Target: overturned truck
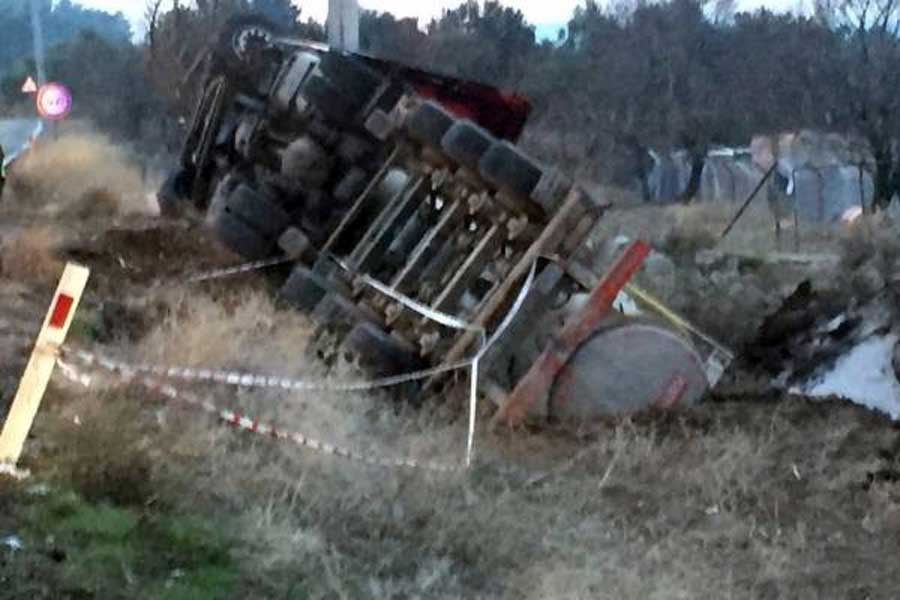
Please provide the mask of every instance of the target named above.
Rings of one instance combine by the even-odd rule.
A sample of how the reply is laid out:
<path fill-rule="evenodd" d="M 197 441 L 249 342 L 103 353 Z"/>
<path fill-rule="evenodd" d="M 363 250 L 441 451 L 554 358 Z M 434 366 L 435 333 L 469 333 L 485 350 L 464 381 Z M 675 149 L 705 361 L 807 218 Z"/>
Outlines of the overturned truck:
<path fill-rule="evenodd" d="M 278 276 L 278 299 L 308 313 L 318 325 L 315 346 L 323 360 L 346 351 L 374 376 L 390 376 L 459 363 L 481 351 L 485 340 L 502 334 L 479 361 L 479 390 L 498 404 L 497 420 L 513 425 L 532 415 L 575 420 L 699 400 L 707 388 L 703 362 L 685 337 L 653 322 L 628 320 L 608 311 L 618 291 L 638 267 L 649 249 L 636 243 L 602 280 L 576 258 L 591 230 L 607 208 L 557 170 L 532 159 L 515 145 L 531 109 L 524 97 L 365 55 L 346 53 L 307 41 L 280 37 L 268 23 L 251 16 L 230 22 L 204 61 L 205 84 L 184 145 L 180 166 L 158 193 L 162 212 L 199 211 L 224 245 L 248 261 L 286 254 L 294 262 Z M 443 394 L 455 380 L 437 371 L 430 378 L 403 388 L 412 397 Z"/>

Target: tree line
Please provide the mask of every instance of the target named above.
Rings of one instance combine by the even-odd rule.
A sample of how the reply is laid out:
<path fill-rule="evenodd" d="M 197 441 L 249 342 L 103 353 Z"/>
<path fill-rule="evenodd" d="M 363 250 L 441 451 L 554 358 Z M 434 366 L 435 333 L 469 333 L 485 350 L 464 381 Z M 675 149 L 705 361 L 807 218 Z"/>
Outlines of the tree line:
<path fill-rule="evenodd" d="M 482 3 L 467 1 L 426 23 L 368 10 L 361 17 L 361 42 L 365 52 L 523 92 L 534 104 L 533 118 L 523 141 L 535 154 L 597 180 L 622 185 L 642 180 L 651 166 L 648 150 L 684 149 L 692 156 L 693 173 L 683 199 L 689 202 L 698 190 L 705 155 L 714 146 L 746 145 L 753 135 L 812 129 L 843 134 L 862 141 L 867 149 L 858 158 L 873 175 L 876 202 L 884 206 L 900 188 L 900 111 L 897 107 L 900 71 L 900 0 L 817 0 L 811 14 L 735 11 L 735 0 L 621 0 L 604 7 L 592 0 L 577 9 L 556 40 L 539 40 L 522 13 L 493 0 Z M 252 10 L 268 15 L 288 33 L 321 40 L 325 30 L 286 0 L 200 0 L 167 8 L 152 0 L 147 9 L 148 32 L 143 42 L 137 45 L 95 32 L 83 34 L 52 50 L 51 71 L 70 78 L 77 97 L 91 99 L 89 107 L 98 121 L 125 136 L 139 136 L 159 126 L 171 137 L 177 117 L 190 117 L 196 82 L 186 74 L 219 25 L 238 11 Z M 12 92 L 9 77 L 1 90 L 5 98 Z M 5 31 L 8 15 L 0 12 L 0 32 Z M 107 98 L 104 109 L 92 99 Z"/>
<path fill-rule="evenodd" d="M 883 207 L 900 189 L 900 105 L 900 3 L 896 0 L 818 0 L 811 16 L 763 10 L 737 14 L 734 1 L 669 0 L 653 3 L 626 0 L 605 8 L 590 0 L 578 8 L 558 40 L 539 42 L 521 13 L 495 2 L 465 4 L 429 24 L 423 31 L 388 15 L 369 15 L 361 26 L 377 27 L 378 34 L 368 37 L 371 50 L 402 58 L 412 45 L 423 65 L 521 90 L 534 102 L 535 111 L 526 142 L 545 158 L 585 169 L 591 177 L 623 185 L 635 180 L 644 181 L 651 165 L 648 150 L 684 149 L 691 155 L 693 170 L 683 199 L 690 200 L 698 193 L 705 155 L 714 146 L 746 145 L 753 135 L 812 129 L 843 134 L 862 141 L 868 150 L 846 159 L 863 163 L 873 174 L 876 202 Z M 393 40 L 411 37 L 414 41 L 396 44 Z"/>
<path fill-rule="evenodd" d="M 76 37 L 80 32 L 89 30 L 113 42 L 128 43 L 132 33 L 129 23 L 121 13 L 113 15 L 102 11 L 85 8 L 68 0 L 36 0 L 37 11 L 41 18 L 44 41 L 48 47 L 55 47 Z M 0 0 L 0 74 L 4 74 L 16 66 L 17 62 L 32 55 L 33 50 L 31 17 L 32 11 L 32 0 Z"/>

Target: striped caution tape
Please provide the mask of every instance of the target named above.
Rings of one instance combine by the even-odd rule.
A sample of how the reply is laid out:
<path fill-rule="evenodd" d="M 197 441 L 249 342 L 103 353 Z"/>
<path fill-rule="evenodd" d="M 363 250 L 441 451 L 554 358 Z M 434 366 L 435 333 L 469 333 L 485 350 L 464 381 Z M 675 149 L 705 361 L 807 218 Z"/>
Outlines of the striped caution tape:
<path fill-rule="evenodd" d="M 484 328 L 474 326 L 452 315 L 435 310 L 391 288 L 368 275 L 354 272 L 341 260 L 333 256 L 329 257 L 344 270 L 358 279 L 368 286 L 400 303 L 428 319 L 450 328 L 480 333 L 484 334 Z M 152 284 L 151 288 L 163 287 L 167 285 L 179 285 L 203 282 L 231 277 L 251 272 L 295 262 L 295 258 L 284 256 L 280 256 L 202 272 L 185 278 L 172 278 L 158 280 Z"/>
<path fill-rule="evenodd" d="M 296 259 L 280 256 L 201 272 L 186 276 L 175 276 L 160 278 L 148 283 L 141 294 L 132 294 L 122 297 L 116 298 L 117 302 L 139 306 L 146 305 L 149 296 L 162 290 L 175 287 L 186 286 L 233 277 L 252 272 L 258 271 L 292 262 Z M 101 298 L 93 298 L 97 300 L 105 300 Z"/>
<path fill-rule="evenodd" d="M 212 383 L 238 387 L 276 389 L 287 391 L 322 391 L 348 393 L 370 391 L 397 386 L 470 367 L 474 359 L 470 359 L 421 371 L 368 381 L 342 382 L 313 381 L 266 374 L 252 374 L 247 372 L 187 367 L 132 364 L 80 349 L 63 348 L 60 353 L 65 357 L 74 359 L 86 366 L 95 367 L 124 376 L 133 376 L 143 374 L 169 379 L 198 383 Z"/>
<path fill-rule="evenodd" d="M 175 401 L 208 414 L 225 423 L 238 429 L 280 441 L 289 442 L 313 452 L 339 458 L 373 467 L 416 470 L 446 474 L 465 472 L 471 465 L 424 461 L 412 458 L 390 458 L 352 450 L 307 436 L 301 433 L 279 428 L 271 424 L 263 423 L 237 411 L 220 408 L 212 402 L 184 392 L 153 378 L 136 375 L 118 378 L 122 384 L 137 384 L 168 400 Z M 525 487 L 530 487 L 556 474 L 568 470 L 588 452 L 584 451 L 570 461 L 563 467 L 537 473 L 509 464 L 485 463 L 481 465 L 498 474 L 523 480 Z M 59 357 L 57 363 L 60 373 L 68 380 L 86 388 L 94 387 L 95 378 Z M 1 463 L 0 474 L 4 474 Z"/>
<path fill-rule="evenodd" d="M 491 338 L 482 346 L 474 357 L 457 362 L 409 373 L 366 381 L 344 382 L 313 381 L 268 374 L 256 374 L 241 371 L 177 366 L 146 365 L 130 363 L 78 348 L 65 347 L 60 349 L 61 356 L 74 359 L 85 365 L 128 376 L 143 374 L 195 383 L 210 383 L 248 388 L 280 389 L 286 391 L 320 391 L 346 393 L 371 391 L 393 387 L 470 367 L 488 351 L 505 332 L 521 308 L 535 277 L 535 270 L 533 267 L 515 302 Z"/>
<path fill-rule="evenodd" d="M 359 452 L 312 438 L 301 433 L 282 429 L 274 425 L 261 422 L 237 411 L 220 408 L 212 402 L 178 390 L 172 386 L 155 379 L 135 374 L 127 375 L 119 372 L 119 378 L 122 383 L 137 384 L 166 399 L 178 402 L 211 415 L 227 424 L 247 432 L 291 443 L 317 453 L 323 454 L 375 467 L 412 469 L 443 473 L 461 472 L 466 468 L 462 465 L 450 464 L 404 458 L 399 459 L 383 457 L 368 453 Z M 62 374 L 70 381 L 89 388 L 93 383 L 92 378 L 73 365 L 60 358 L 58 362 Z"/>
<path fill-rule="evenodd" d="M 228 278 L 293 262 L 295 259 L 283 256 L 274 257 L 196 273 L 190 276 L 161 278 L 154 281 L 147 286 L 149 291 L 157 290 L 162 288 L 194 284 Z M 145 300 L 146 292 L 138 298 Z"/>
<path fill-rule="evenodd" d="M 93 382 L 93 378 L 77 369 L 78 368 L 66 362 L 59 355 L 57 358 L 57 365 L 65 378 L 84 387 L 88 388 L 92 386 Z"/>
<path fill-rule="evenodd" d="M 280 256 L 241 264 L 235 266 L 212 270 L 200 273 L 180 281 L 180 283 L 197 283 L 226 278 L 264 269 L 275 267 L 295 261 L 296 259 L 284 256 Z"/>
<path fill-rule="evenodd" d="M 295 259 L 284 256 L 277 256 L 272 258 L 266 258 L 218 269 L 213 269 L 181 277 L 166 277 L 157 279 L 149 283 L 141 294 L 129 296 L 126 301 L 141 303 L 146 302 L 148 294 L 165 288 L 201 283 L 218 280 L 272 268 L 294 262 Z M 123 269 L 126 264 L 122 263 Z"/>
<path fill-rule="evenodd" d="M 267 374 L 253 374 L 245 372 L 205 368 L 132 364 L 80 349 L 64 348 L 60 350 L 61 356 L 72 358 L 87 366 L 95 367 L 129 378 L 145 375 L 191 382 L 213 383 L 240 387 L 278 389 L 289 391 L 322 391 L 344 393 L 371 391 L 393 387 L 412 382 L 425 380 L 435 376 L 471 367 L 470 386 L 469 424 L 466 448 L 466 465 L 471 466 L 474 453 L 474 440 L 476 426 L 479 366 L 479 362 L 487 352 L 503 335 L 520 310 L 533 284 L 537 272 L 535 263 L 512 306 L 490 339 L 485 339 L 474 357 L 461 361 L 410 373 L 368 381 L 338 383 L 297 379 Z M 483 328 L 473 326 L 455 317 L 432 310 L 368 277 L 371 285 L 383 293 L 425 316 L 447 326 L 461 330 L 478 331 L 485 337 Z"/>
<path fill-rule="evenodd" d="M 471 367 L 470 381 L 469 422 L 466 456 L 466 466 L 471 466 L 474 454 L 474 442 L 477 412 L 477 391 L 480 361 L 494 344 L 505 332 L 521 308 L 533 284 L 536 274 L 537 260 L 533 263 L 530 272 L 515 301 L 499 327 L 489 339 L 484 327 L 474 325 L 456 317 L 436 310 L 429 307 L 366 274 L 357 273 L 341 260 L 333 255 L 328 255 L 329 258 L 350 275 L 358 278 L 366 285 L 428 319 L 454 329 L 478 333 L 481 338 L 481 346 L 475 357 L 468 363 Z"/>
<path fill-rule="evenodd" d="M 19 481 L 23 481 L 31 477 L 31 472 L 26 469 L 18 469 L 15 465 L 5 462 L 0 462 L 0 475 L 7 476 Z"/>
<path fill-rule="evenodd" d="M 202 368 L 170 367 L 129 364 L 82 350 L 61 349 L 61 354 L 70 355 L 88 366 L 97 366 L 125 377 L 133 377 L 143 374 L 149 374 L 170 379 L 227 384 L 235 386 L 277 388 L 295 391 L 314 391 L 353 392 L 374 390 L 426 379 L 465 368 L 471 368 L 470 399 L 470 418 L 465 465 L 472 465 L 477 408 L 477 390 L 480 360 L 506 330 L 520 309 L 533 283 L 536 272 L 536 263 L 532 265 L 531 271 L 512 307 L 494 334 L 488 340 L 486 330 L 456 317 L 430 308 L 365 274 L 353 273 L 339 258 L 330 257 L 343 269 L 360 278 L 367 285 L 423 316 L 442 325 L 459 330 L 477 332 L 483 342 L 475 357 L 455 363 L 407 374 L 366 382 L 337 383 L 313 382 L 269 375 L 262 375 Z M 292 258 L 281 256 L 205 272 L 180 280 L 157 281 L 151 288 L 208 281 L 224 278 L 292 262 Z"/>

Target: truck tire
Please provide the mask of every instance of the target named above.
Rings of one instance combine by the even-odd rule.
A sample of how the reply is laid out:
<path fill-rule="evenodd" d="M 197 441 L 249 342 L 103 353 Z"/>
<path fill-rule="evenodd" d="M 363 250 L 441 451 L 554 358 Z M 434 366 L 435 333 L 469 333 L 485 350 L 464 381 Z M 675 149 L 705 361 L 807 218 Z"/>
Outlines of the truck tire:
<path fill-rule="evenodd" d="M 291 223 L 291 218 L 282 208 L 269 199 L 265 195 L 243 183 L 237 186 L 227 197 L 224 208 L 224 212 L 232 215 L 246 223 L 266 238 L 277 239 Z"/>
<path fill-rule="evenodd" d="M 165 218 L 177 218 L 183 215 L 185 210 L 190 203 L 191 199 L 192 176 L 186 169 L 179 169 L 172 172 L 163 183 L 157 193 L 157 200 L 161 216 Z"/>
<path fill-rule="evenodd" d="M 310 104 L 318 110 L 325 119 L 342 126 L 353 126 L 364 103 L 344 93 L 333 83 L 320 75 L 314 74 L 307 80 L 302 89 L 302 94 Z"/>
<path fill-rule="evenodd" d="M 333 327 L 338 324 L 343 325 L 345 333 L 361 322 L 369 322 L 377 320 L 378 316 L 371 310 L 357 304 L 347 295 L 343 293 L 331 292 L 324 297 L 318 304 L 312 314 L 314 320 L 321 325 L 328 327 Z"/>
<path fill-rule="evenodd" d="M 245 179 L 233 171 L 225 174 L 212 188 L 212 192 L 207 213 L 209 218 L 213 218 L 217 214 L 224 212 L 230 195 Z"/>
<path fill-rule="evenodd" d="M 455 123 L 446 133 L 442 139 L 441 145 L 445 153 L 452 159 L 463 166 L 476 171 L 483 156 L 494 144 L 496 140 L 491 134 L 471 121 L 463 120 Z"/>
<path fill-rule="evenodd" d="M 381 86 L 382 80 L 378 73 L 374 71 L 357 59 L 334 51 L 329 51 L 323 55 L 319 64 L 319 68 L 332 84 L 341 92 L 354 100 L 357 105 L 361 107 L 369 102 Z"/>
<path fill-rule="evenodd" d="M 348 165 L 357 165 L 364 162 L 376 153 L 376 148 L 372 143 L 359 136 L 351 134 L 347 134 L 342 136 L 335 150 L 337 157 Z"/>
<path fill-rule="evenodd" d="M 320 188 L 330 177 L 333 166 L 333 161 L 331 157 L 319 143 L 311 137 L 304 135 L 294 140 L 282 151 L 280 168 L 281 174 L 289 180 L 298 182 L 309 188 Z"/>
<path fill-rule="evenodd" d="M 493 145 L 482 158 L 479 164 L 479 171 L 488 182 L 501 189 L 505 189 L 522 198 L 529 199 L 540 181 L 543 171 L 540 165 L 510 143 L 506 142 L 500 142 Z"/>
<path fill-rule="evenodd" d="M 251 65 L 251 55 L 254 45 L 265 47 L 271 44 L 277 32 L 277 27 L 269 20 L 259 15 L 242 15 L 233 18 L 228 21 L 220 32 L 213 51 L 214 57 L 221 67 L 239 74 L 244 74 Z"/>
<path fill-rule="evenodd" d="M 423 368 L 424 362 L 417 354 L 414 347 L 408 346 L 387 333 L 381 327 L 370 322 L 364 322 L 356 325 L 350 332 L 344 340 L 345 347 L 358 356 L 361 366 L 376 376 L 385 377 L 414 372 Z"/>
<path fill-rule="evenodd" d="M 304 313 L 311 313 L 326 296 L 334 290 L 333 286 L 322 274 L 318 273 L 304 265 L 297 265 L 280 289 L 277 296 L 279 300 Z"/>
<path fill-rule="evenodd" d="M 441 149 L 441 144 L 445 135 L 455 122 L 454 116 L 441 106 L 433 101 L 429 101 L 422 104 L 410 114 L 405 124 L 408 135 L 421 144 Z"/>
<path fill-rule="evenodd" d="M 274 246 L 274 241 L 262 235 L 243 221 L 228 213 L 222 213 L 215 216 L 212 222 L 211 226 L 217 237 L 228 249 L 247 260 L 259 260 L 270 255 Z"/>
<path fill-rule="evenodd" d="M 369 179 L 368 174 L 362 169 L 358 167 L 352 167 L 339 181 L 334 190 L 332 195 L 339 206 L 349 206 L 354 202 L 365 189 Z"/>

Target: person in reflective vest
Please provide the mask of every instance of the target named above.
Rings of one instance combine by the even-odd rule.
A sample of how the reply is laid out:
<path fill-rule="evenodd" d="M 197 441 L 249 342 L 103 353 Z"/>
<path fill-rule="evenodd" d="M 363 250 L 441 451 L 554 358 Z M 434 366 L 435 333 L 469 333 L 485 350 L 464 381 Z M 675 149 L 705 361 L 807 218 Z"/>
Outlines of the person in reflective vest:
<path fill-rule="evenodd" d="M 0 199 L 2 199 L 4 189 L 6 180 L 6 173 L 5 156 L 2 145 L 0 145 Z"/>

